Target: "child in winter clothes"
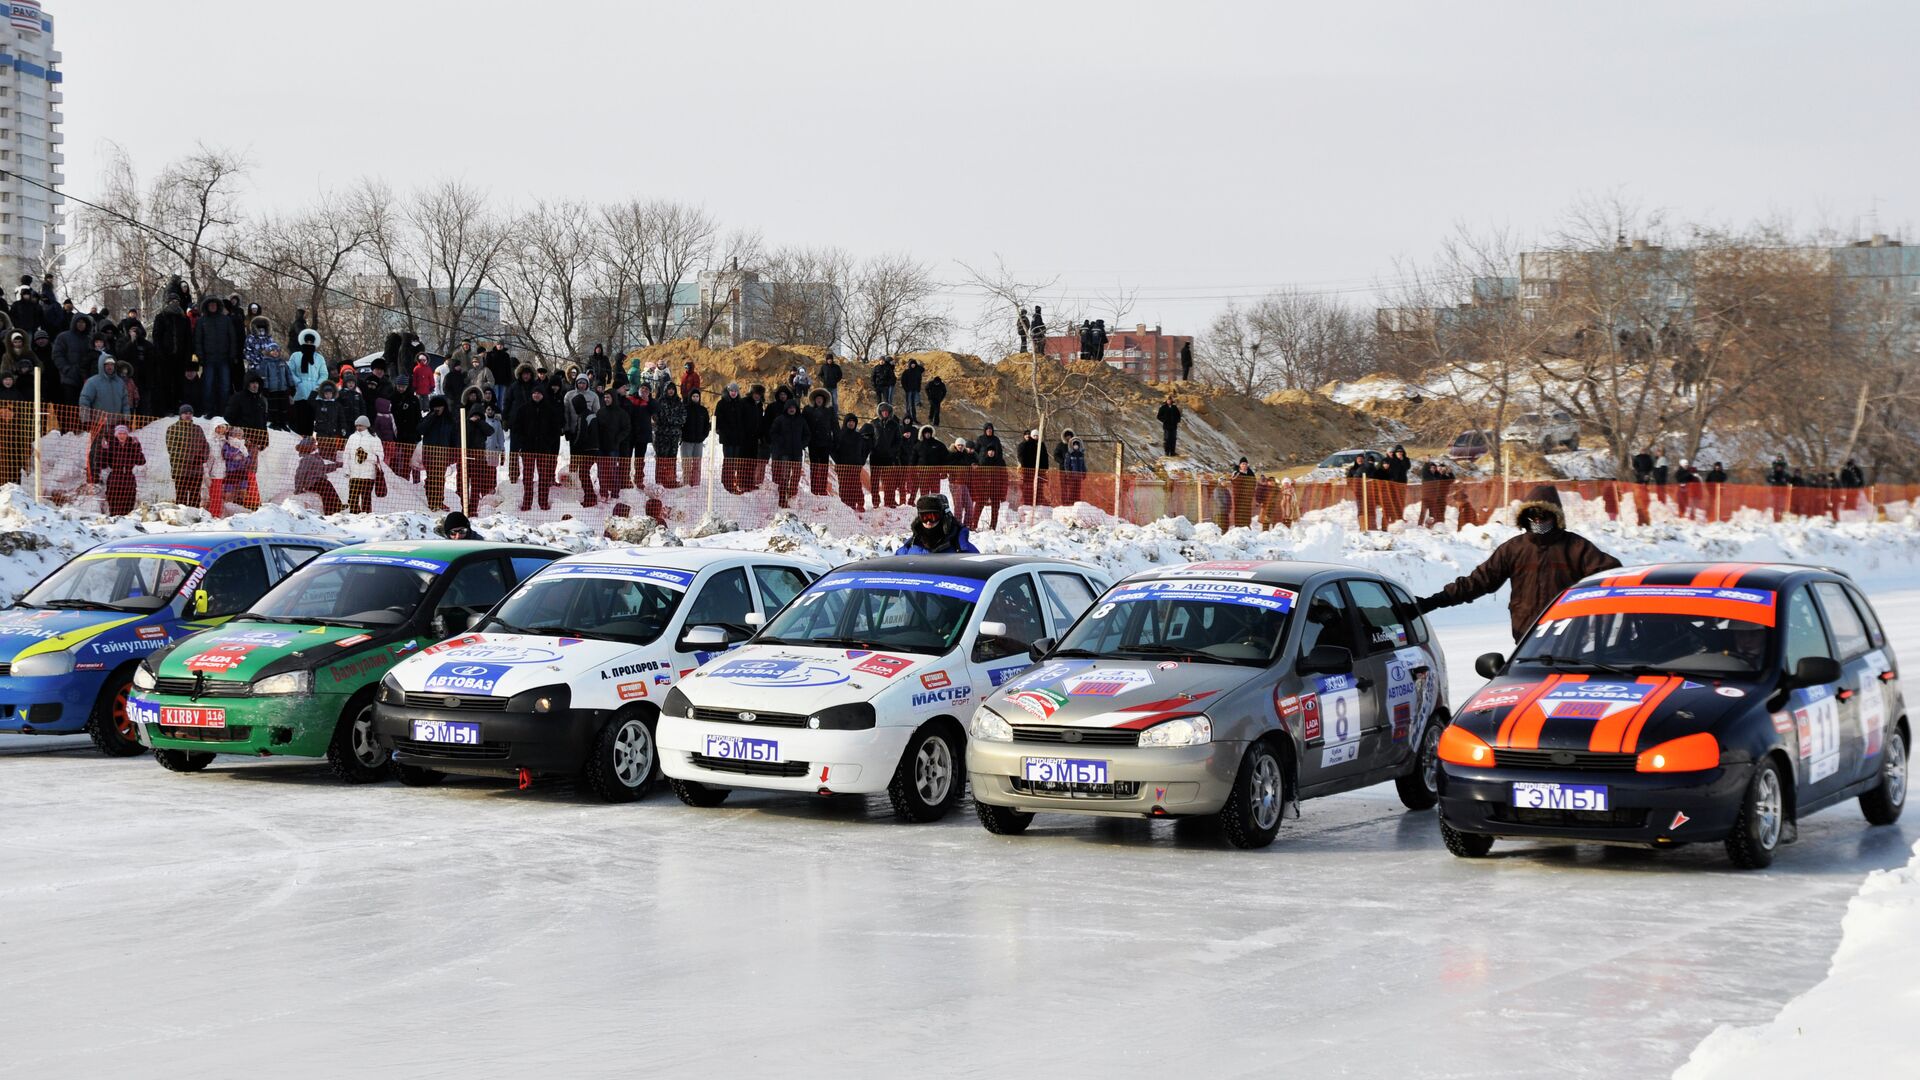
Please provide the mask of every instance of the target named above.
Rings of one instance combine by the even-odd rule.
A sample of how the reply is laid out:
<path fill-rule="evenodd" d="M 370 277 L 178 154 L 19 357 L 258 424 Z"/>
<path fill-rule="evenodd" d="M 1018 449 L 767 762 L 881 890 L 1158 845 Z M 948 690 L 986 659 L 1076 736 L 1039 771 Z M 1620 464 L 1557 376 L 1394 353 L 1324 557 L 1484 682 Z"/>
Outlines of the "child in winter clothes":
<path fill-rule="evenodd" d="M 305 493 L 317 495 L 321 500 L 323 512 L 330 515 L 339 512 L 343 505 L 337 489 L 327 477 L 327 473 L 340 468 L 340 463 L 320 454 L 315 440 L 308 438 L 299 442 L 296 447 L 299 458 L 295 474 L 294 490 L 296 494 Z"/>
<path fill-rule="evenodd" d="M 224 472 L 223 499 L 250 510 L 258 508 L 259 502 L 254 482 L 255 459 L 253 451 L 241 434 L 222 422 L 216 425 L 216 434 L 220 441 L 219 449 Z"/>

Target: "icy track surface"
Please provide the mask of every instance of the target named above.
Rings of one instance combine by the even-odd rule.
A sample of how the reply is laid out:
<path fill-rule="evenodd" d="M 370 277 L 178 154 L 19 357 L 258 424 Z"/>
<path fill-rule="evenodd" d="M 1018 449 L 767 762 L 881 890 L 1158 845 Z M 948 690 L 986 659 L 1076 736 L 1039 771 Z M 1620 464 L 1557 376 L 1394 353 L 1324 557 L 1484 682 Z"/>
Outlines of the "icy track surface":
<path fill-rule="evenodd" d="M 0 1077 L 331 1077 L 358 1071 L 414 1077 L 856 1076 L 861 1077 L 1153 1076 L 1648 1077 L 1668 1075 L 1718 1023 L 1760 1024 L 1824 976 L 1848 902 L 1869 870 L 1902 865 L 1920 832 L 1920 816 L 1870 830 L 1850 802 L 1811 818 L 1769 872 L 1732 872 L 1717 846 L 1662 853 L 1501 843 L 1483 863 L 1447 856 L 1430 813 L 1404 812 L 1388 786 L 1307 804 L 1266 852 L 1235 852 L 1208 826 L 1043 817 L 1026 838 L 991 838 L 967 811 L 931 827 L 893 824 L 882 799 L 826 801 L 739 795 L 722 810 L 690 810 L 663 793 L 635 806 L 598 806 L 562 784 L 518 794 L 506 783 L 455 779 L 441 789 L 341 788 L 318 765 L 222 759 L 205 775 L 174 776 L 147 759 L 104 761 L 77 740 L 0 742 L 0 997 L 13 1007 L 0 1048 Z M 1472 657 L 1506 645 L 1501 607 L 1485 603 L 1440 623 L 1459 702 L 1477 684 Z M 1906 665 L 1920 665 L 1920 591 L 1874 594 Z"/>

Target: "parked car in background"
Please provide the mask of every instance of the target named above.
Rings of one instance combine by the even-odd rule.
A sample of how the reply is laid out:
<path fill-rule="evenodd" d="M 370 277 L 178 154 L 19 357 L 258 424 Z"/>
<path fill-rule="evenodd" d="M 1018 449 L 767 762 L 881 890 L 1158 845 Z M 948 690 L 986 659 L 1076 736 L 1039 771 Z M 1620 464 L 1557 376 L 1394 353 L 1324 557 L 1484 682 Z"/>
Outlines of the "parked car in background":
<path fill-rule="evenodd" d="M 1347 470 L 1355 461 L 1363 457 L 1370 462 L 1381 462 L 1385 460 L 1385 455 L 1378 451 L 1361 449 L 1346 449 L 1331 454 L 1301 478 L 1308 482 L 1323 482 L 1342 479 L 1346 477 Z"/>
<path fill-rule="evenodd" d="M 1446 456 L 1458 463 L 1469 463 L 1492 451 L 1494 440 L 1491 432 L 1484 430 L 1467 430 L 1457 435 L 1447 448 Z"/>
<path fill-rule="evenodd" d="M 1521 414 L 1507 425 L 1502 435 L 1502 441 L 1520 443 L 1546 452 L 1557 448 L 1578 449 L 1579 435 L 1579 424 L 1566 410 L 1556 410 L 1549 413 L 1528 412 Z"/>

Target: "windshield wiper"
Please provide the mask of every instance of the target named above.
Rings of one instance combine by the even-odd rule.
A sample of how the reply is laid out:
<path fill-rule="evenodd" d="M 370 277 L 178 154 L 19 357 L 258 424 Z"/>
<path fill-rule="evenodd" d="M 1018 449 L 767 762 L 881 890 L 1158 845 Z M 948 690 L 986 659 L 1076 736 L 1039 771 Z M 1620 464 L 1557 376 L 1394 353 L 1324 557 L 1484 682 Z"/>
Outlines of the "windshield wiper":
<path fill-rule="evenodd" d="M 828 637 L 813 639 L 809 644 L 820 646 L 829 646 L 862 649 L 873 651 L 879 650 L 881 646 L 870 641 L 848 637 Z"/>
<path fill-rule="evenodd" d="M 1105 655 L 1092 650 L 1081 648 L 1058 649 L 1048 655 L 1050 659 L 1054 658 L 1071 657 L 1098 658 Z"/>
<path fill-rule="evenodd" d="M 111 609 L 111 605 L 103 602 L 77 598 L 63 598 L 46 601 L 39 606 L 52 609 L 89 609 L 104 610 Z"/>
<path fill-rule="evenodd" d="M 1117 648 L 1115 655 L 1136 654 L 1154 656 L 1176 656 L 1204 662 L 1231 664 L 1237 662 L 1225 658 L 1217 657 L 1199 650 L 1159 644 L 1144 644 Z"/>
<path fill-rule="evenodd" d="M 1625 667 L 1591 659 L 1545 655 L 1515 658 L 1521 663 L 1538 663 L 1555 667 L 1583 667 L 1619 675 L 1633 677 L 1648 674 L 1658 673 L 1662 670 L 1649 665 L 1631 665 Z"/>

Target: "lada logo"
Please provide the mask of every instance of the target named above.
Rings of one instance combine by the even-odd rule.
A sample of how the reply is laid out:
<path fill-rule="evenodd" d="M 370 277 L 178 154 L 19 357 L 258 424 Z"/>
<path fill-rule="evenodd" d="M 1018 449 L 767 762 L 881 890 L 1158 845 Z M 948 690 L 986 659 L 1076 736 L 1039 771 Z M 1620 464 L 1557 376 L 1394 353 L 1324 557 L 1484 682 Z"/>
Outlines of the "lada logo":
<path fill-rule="evenodd" d="M 758 718 L 757 713 L 750 711 L 742 711 L 737 714 L 738 718 L 741 722 L 750 723 L 757 721 Z"/>
<path fill-rule="evenodd" d="M 1064 742 L 1071 743 L 1079 743 L 1082 739 L 1082 735 L 1079 731 L 1070 729 L 1063 732 L 1061 737 Z"/>
<path fill-rule="evenodd" d="M 478 665 L 461 665 L 450 668 L 450 673 L 457 676 L 470 677 L 485 675 L 487 671 L 486 667 Z"/>
<path fill-rule="evenodd" d="M 450 696 L 444 699 L 444 707 L 457 709 L 461 707 L 463 703 L 463 699 L 458 696 Z"/>

